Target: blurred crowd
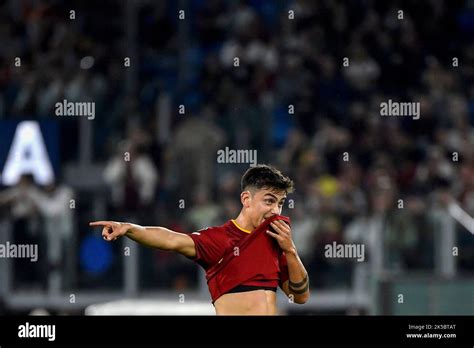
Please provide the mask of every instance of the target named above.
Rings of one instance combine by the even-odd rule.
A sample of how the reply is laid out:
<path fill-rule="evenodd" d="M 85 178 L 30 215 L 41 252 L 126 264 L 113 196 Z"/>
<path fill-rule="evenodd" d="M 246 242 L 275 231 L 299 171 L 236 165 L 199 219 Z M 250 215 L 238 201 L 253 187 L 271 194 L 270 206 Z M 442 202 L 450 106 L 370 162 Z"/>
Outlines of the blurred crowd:
<path fill-rule="evenodd" d="M 369 257 L 383 243 L 385 267 L 396 272 L 416 270 L 434 271 L 435 240 L 441 212 L 455 199 L 468 214 L 474 215 L 474 5 L 473 1 L 341 1 L 323 0 L 265 1 L 185 0 L 185 20 L 178 18 L 179 5 L 171 1 L 138 1 L 134 20 L 129 19 L 129 8 L 113 0 L 93 2 L 30 1 L 4 1 L 0 11 L 0 39 L 6 49 L 0 51 L 0 119 L 53 118 L 55 101 L 96 101 L 97 116 L 94 121 L 94 161 L 104 164 L 103 181 L 106 186 L 107 216 L 99 218 L 129 219 L 144 225 L 159 225 L 186 232 L 221 223 L 239 215 L 240 178 L 248 164 L 222 164 L 215 161 L 218 148 L 257 149 L 259 162 L 273 164 L 295 180 L 296 188 L 282 214 L 293 217 L 293 235 L 300 254 L 309 271 L 312 286 L 325 288 L 350 286 L 354 261 L 325 258 L 323 246 L 334 241 L 366 243 Z M 178 289 L 196 286 L 197 267 L 183 257 L 143 249 L 141 259 L 141 282 L 144 287 L 173 287 Z M 380 116 L 380 104 L 389 100 L 420 103 L 420 119 Z M 458 270 L 467 271 L 474 269 L 474 242 L 471 234 L 456 224 L 459 251 Z M 70 139 L 77 139 L 77 130 L 67 122 L 62 129 L 63 163 L 78 159 Z M 94 205 L 88 198 L 77 204 L 89 205 L 76 220 L 82 223 L 91 218 Z M 135 36 L 127 36 L 127 23 L 136 21 Z M 130 67 L 124 66 L 124 57 L 132 56 Z M 21 68 L 14 66 L 14 57 L 21 57 Z M 74 229 L 81 232 L 85 227 L 78 223 Z M 70 19 L 70 9 L 75 9 L 75 19 Z M 376 233 L 383 233 L 383 239 L 374 238 Z"/>

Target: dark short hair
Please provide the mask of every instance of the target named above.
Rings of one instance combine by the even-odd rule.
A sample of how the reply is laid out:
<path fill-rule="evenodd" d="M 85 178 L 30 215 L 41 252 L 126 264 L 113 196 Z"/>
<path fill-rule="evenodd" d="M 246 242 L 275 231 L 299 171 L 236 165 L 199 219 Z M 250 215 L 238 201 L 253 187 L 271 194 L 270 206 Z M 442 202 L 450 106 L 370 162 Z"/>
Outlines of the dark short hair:
<path fill-rule="evenodd" d="M 289 193 L 293 192 L 294 188 L 294 184 L 292 180 L 288 177 L 282 174 L 279 170 L 274 167 L 269 165 L 262 164 L 250 168 L 246 171 L 242 177 L 241 182 L 241 187 L 242 191 L 243 191 L 249 188 L 262 189 L 268 189 L 280 191 L 285 191 L 285 193 Z"/>

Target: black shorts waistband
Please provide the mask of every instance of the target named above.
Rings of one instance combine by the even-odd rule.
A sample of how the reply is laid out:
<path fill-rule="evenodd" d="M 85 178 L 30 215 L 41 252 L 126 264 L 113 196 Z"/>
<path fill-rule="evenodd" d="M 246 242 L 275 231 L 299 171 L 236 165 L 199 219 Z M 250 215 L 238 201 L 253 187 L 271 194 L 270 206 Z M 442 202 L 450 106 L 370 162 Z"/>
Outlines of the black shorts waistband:
<path fill-rule="evenodd" d="M 258 290 L 268 290 L 276 292 L 277 288 L 276 287 L 262 286 L 253 286 L 243 285 L 239 285 L 226 292 L 227 293 L 234 293 L 251 291 Z"/>

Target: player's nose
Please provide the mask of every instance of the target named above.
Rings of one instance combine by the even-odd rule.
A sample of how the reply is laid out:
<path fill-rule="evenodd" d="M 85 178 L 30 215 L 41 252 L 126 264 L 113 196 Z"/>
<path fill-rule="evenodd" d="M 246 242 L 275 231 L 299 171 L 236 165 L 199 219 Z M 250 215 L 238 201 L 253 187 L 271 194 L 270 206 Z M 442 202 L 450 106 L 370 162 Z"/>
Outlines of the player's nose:
<path fill-rule="evenodd" d="M 280 213 L 280 207 L 278 206 L 274 206 L 271 211 L 272 215 L 279 215 Z"/>

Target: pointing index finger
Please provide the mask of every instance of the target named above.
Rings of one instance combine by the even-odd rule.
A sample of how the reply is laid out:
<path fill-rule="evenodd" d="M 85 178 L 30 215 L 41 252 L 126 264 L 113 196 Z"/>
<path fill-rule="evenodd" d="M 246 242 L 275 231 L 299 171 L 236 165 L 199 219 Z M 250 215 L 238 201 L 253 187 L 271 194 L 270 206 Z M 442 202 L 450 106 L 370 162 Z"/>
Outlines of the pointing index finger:
<path fill-rule="evenodd" d="M 105 221 L 97 221 L 93 222 L 91 222 L 90 221 L 89 226 L 102 226 L 109 225 L 109 222 Z"/>

